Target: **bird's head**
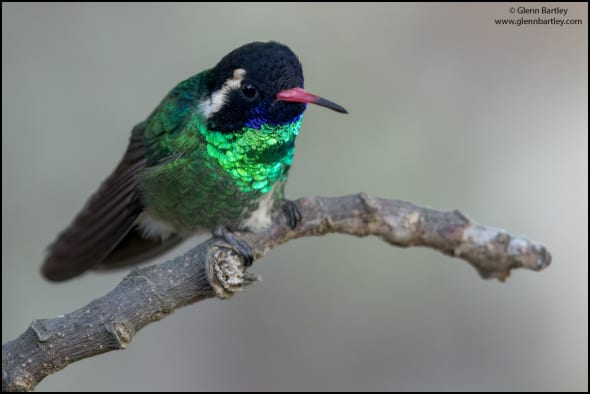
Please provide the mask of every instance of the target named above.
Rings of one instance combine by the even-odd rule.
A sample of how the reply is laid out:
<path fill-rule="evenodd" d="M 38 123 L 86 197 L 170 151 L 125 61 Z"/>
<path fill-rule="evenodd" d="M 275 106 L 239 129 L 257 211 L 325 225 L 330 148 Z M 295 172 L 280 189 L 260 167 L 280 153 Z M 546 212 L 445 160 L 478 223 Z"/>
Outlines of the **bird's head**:
<path fill-rule="evenodd" d="M 247 128 L 252 129 L 259 129 L 263 126 L 275 127 L 290 124 L 298 121 L 308 103 L 323 106 L 342 113 L 348 113 L 344 108 L 332 102 L 307 92 L 303 88 L 304 80 L 301 64 L 297 57 L 287 46 L 274 42 L 255 42 L 237 48 L 224 57 L 210 72 L 207 81 L 207 93 L 201 102 L 201 109 L 207 120 L 208 129 L 224 133 L 229 133 Z"/>

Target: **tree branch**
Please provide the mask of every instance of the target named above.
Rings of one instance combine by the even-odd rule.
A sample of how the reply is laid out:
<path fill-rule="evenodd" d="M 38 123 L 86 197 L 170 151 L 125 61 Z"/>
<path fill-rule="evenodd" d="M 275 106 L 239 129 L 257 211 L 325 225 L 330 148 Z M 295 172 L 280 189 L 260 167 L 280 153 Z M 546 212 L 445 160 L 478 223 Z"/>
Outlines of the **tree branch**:
<path fill-rule="evenodd" d="M 209 239 L 183 255 L 165 263 L 132 270 L 116 288 L 104 296 L 73 312 L 51 319 L 36 319 L 19 338 L 2 345 L 2 391 L 31 391 L 46 376 L 62 369 L 72 362 L 113 350 L 126 348 L 134 335 L 146 325 L 164 318 L 178 308 L 211 297 L 228 298 L 258 278 L 246 271 L 239 256 L 221 239 Z M 523 268 L 539 271 L 550 264 L 551 256 L 544 246 L 509 234 L 502 230 L 473 224 L 458 211 L 443 212 L 419 207 L 407 202 L 382 199 L 362 194 L 331 198 L 320 197 L 299 199 L 295 202 L 303 215 L 300 223 L 294 231 L 286 225 L 286 218 L 280 213 L 275 213 L 272 227 L 261 233 L 236 233 L 240 238 L 249 243 L 256 259 L 260 258 L 276 246 L 296 238 L 334 233 L 343 233 L 358 236 L 374 235 L 395 246 L 426 246 L 451 256 L 462 258 L 475 267 L 483 278 L 494 278 L 504 281 L 512 269 Z"/>

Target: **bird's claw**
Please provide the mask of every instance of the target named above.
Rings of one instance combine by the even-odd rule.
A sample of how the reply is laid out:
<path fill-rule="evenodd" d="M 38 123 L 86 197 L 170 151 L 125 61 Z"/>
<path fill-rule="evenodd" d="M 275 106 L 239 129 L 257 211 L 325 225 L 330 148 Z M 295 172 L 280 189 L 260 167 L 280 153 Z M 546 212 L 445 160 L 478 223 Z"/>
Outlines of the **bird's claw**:
<path fill-rule="evenodd" d="M 245 268 L 251 266 L 254 260 L 251 248 L 247 243 L 240 239 L 232 232 L 228 228 L 224 226 L 217 226 L 213 232 L 214 236 L 221 238 L 227 242 L 232 248 L 240 254 L 243 260 Z"/>
<path fill-rule="evenodd" d="M 285 214 L 287 219 L 287 223 L 291 229 L 295 229 L 301 220 L 302 216 L 300 211 L 296 203 L 292 200 L 284 199 L 283 202 L 282 208 Z"/>

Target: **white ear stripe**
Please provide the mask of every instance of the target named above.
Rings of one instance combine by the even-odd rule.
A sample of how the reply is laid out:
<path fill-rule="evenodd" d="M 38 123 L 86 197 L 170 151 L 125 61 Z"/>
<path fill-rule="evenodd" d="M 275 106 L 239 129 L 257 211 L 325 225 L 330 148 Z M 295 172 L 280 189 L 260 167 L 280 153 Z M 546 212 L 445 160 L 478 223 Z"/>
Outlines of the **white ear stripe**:
<path fill-rule="evenodd" d="M 242 69 L 235 69 L 233 73 L 233 77 L 227 80 L 220 89 L 212 93 L 210 97 L 204 99 L 200 104 L 200 108 L 202 112 L 207 119 L 212 115 L 219 111 L 225 102 L 228 92 L 239 87 L 246 74 L 246 70 Z"/>

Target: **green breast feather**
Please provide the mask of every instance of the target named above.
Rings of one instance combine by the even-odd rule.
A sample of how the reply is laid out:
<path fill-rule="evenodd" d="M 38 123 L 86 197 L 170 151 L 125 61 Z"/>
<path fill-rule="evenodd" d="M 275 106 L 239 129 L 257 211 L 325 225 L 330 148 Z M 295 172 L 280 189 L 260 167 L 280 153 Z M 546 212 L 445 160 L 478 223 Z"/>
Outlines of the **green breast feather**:
<path fill-rule="evenodd" d="M 168 223 L 179 233 L 189 233 L 212 228 L 218 224 L 236 228 L 242 220 L 258 207 L 258 202 L 269 193 L 274 193 L 273 198 L 282 199 L 283 185 L 294 155 L 294 142 L 301 124 L 301 117 L 292 123 L 279 126 L 262 125 L 259 129 L 247 128 L 231 133 L 224 133 L 208 130 L 203 116 L 199 108 L 199 75 L 178 84 L 146 121 L 144 133 L 150 167 L 140 174 L 140 185 L 144 205 L 150 216 Z"/>

